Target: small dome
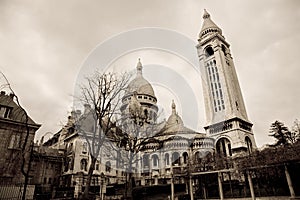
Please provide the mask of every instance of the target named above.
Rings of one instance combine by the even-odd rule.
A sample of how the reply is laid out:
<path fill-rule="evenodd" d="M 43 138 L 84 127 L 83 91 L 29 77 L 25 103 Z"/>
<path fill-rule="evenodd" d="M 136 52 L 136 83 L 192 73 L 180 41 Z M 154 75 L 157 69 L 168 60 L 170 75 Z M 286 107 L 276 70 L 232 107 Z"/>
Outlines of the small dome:
<path fill-rule="evenodd" d="M 171 106 L 172 110 L 172 114 L 169 117 L 167 121 L 167 126 L 182 125 L 183 125 L 183 121 L 180 116 L 176 113 L 176 106 L 174 102 L 174 100 L 172 100 L 172 104 Z"/>
<path fill-rule="evenodd" d="M 152 86 L 142 75 L 142 65 L 139 58 L 139 61 L 137 65 L 137 74 L 135 78 L 128 84 L 127 91 L 125 95 L 125 96 L 133 94 L 135 92 L 138 94 L 148 95 L 154 97 L 155 97 L 154 91 Z"/>
<path fill-rule="evenodd" d="M 164 134 L 177 133 L 183 133 L 187 134 L 190 133 L 194 133 L 196 132 L 184 126 L 184 124 L 182 118 L 177 114 L 176 110 L 176 106 L 173 100 L 171 106 L 172 110 L 172 114 L 169 117 L 166 123 L 165 130 L 164 129 Z"/>

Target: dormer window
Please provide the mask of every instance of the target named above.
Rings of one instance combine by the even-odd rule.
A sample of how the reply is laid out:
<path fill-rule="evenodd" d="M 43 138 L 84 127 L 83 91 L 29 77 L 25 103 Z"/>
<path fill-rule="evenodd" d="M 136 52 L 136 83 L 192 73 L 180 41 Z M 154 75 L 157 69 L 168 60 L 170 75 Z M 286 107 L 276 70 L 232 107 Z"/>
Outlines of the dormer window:
<path fill-rule="evenodd" d="M 5 118 L 9 118 L 12 108 L 10 107 L 0 105 L 0 117 Z"/>

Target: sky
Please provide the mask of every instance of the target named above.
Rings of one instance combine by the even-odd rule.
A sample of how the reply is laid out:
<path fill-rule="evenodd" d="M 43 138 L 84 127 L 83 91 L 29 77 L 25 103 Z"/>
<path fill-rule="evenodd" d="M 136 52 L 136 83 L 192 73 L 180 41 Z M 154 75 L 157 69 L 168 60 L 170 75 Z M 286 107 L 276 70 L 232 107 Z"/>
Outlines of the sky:
<path fill-rule="evenodd" d="M 73 107 L 74 90 L 78 76 L 82 71 L 85 62 L 91 54 L 100 45 L 120 34 L 133 30 L 152 27 L 173 31 L 188 38 L 196 43 L 202 23 L 203 8 L 207 9 L 215 23 L 223 30 L 223 34 L 231 46 L 231 50 L 250 121 L 254 124 L 253 129 L 257 145 L 262 146 L 267 143 L 272 143 L 273 139 L 268 136 L 270 124 L 276 120 L 280 120 L 290 127 L 295 119 L 300 119 L 300 94 L 299 90 L 300 80 L 300 68 L 298 63 L 300 38 L 300 0 L 263 0 L 246 1 L 232 0 L 224 1 L 206 0 L 189 0 L 185 1 L 177 0 L 127 0 L 94 1 L 70 0 L 32 1 L 0 0 L 0 69 L 9 80 L 22 105 L 26 109 L 33 120 L 42 125 L 36 136 L 37 140 L 44 134 L 50 135 L 57 132 L 65 122 Z M 144 76 L 153 84 L 158 100 L 166 111 L 166 118 L 171 111 L 170 105 L 173 98 L 177 104 L 179 114 L 183 114 L 183 121 L 189 125 L 191 119 L 184 114 L 188 103 L 180 99 L 181 94 L 163 84 L 151 74 L 151 69 L 162 69 L 166 66 L 167 71 L 175 70 L 175 76 L 184 71 L 182 78 L 187 82 L 191 91 L 193 102 L 197 100 L 197 112 L 195 116 L 197 123 L 194 128 L 203 133 L 202 128 L 205 124 L 205 116 L 201 85 L 191 65 L 173 54 L 155 49 L 142 49 L 122 55 L 110 62 L 110 67 L 132 70 L 136 67 L 137 57 L 141 57 L 145 69 Z M 178 78 L 168 80 L 176 85 Z"/>

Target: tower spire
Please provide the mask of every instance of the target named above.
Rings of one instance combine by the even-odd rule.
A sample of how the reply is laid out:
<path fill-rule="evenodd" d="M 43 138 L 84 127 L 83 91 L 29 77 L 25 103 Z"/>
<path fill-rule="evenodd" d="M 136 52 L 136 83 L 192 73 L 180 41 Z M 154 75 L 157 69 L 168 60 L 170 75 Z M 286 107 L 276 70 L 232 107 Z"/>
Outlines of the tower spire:
<path fill-rule="evenodd" d="M 174 100 L 172 100 L 172 105 L 171 106 L 172 110 L 172 114 L 176 114 L 176 106 Z"/>
<path fill-rule="evenodd" d="M 142 65 L 141 60 L 139 57 L 138 61 L 136 69 L 137 69 L 137 75 L 142 75 L 142 70 L 143 66 Z"/>
<path fill-rule="evenodd" d="M 206 9 L 204 9 L 203 19 L 205 19 L 210 18 L 210 14 L 208 13 Z"/>
<path fill-rule="evenodd" d="M 199 38 L 201 39 L 206 36 L 214 33 L 218 33 L 222 35 L 222 31 L 211 19 L 210 15 L 205 8 L 204 11 L 203 18 L 204 20 L 201 30 L 199 34 Z"/>

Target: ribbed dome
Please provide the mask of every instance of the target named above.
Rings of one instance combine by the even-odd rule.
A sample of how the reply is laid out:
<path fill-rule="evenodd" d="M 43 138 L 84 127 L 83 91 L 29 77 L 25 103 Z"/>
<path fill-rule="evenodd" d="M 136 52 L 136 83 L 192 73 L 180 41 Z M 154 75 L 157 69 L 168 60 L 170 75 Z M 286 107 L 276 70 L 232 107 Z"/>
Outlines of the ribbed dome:
<path fill-rule="evenodd" d="M 138 94 L 148 95 L 154 97 L 155 97 L 154 91 L 152 86 L 151 85 L 142 75 L 142 65 L 140 61 L 140 59 L 137 65 L 137 74 L 135 78 L 130 82 L 127 88 L 127 92 L 126 92 L 125 96 L 133 94 L 135 92 Z"/>

